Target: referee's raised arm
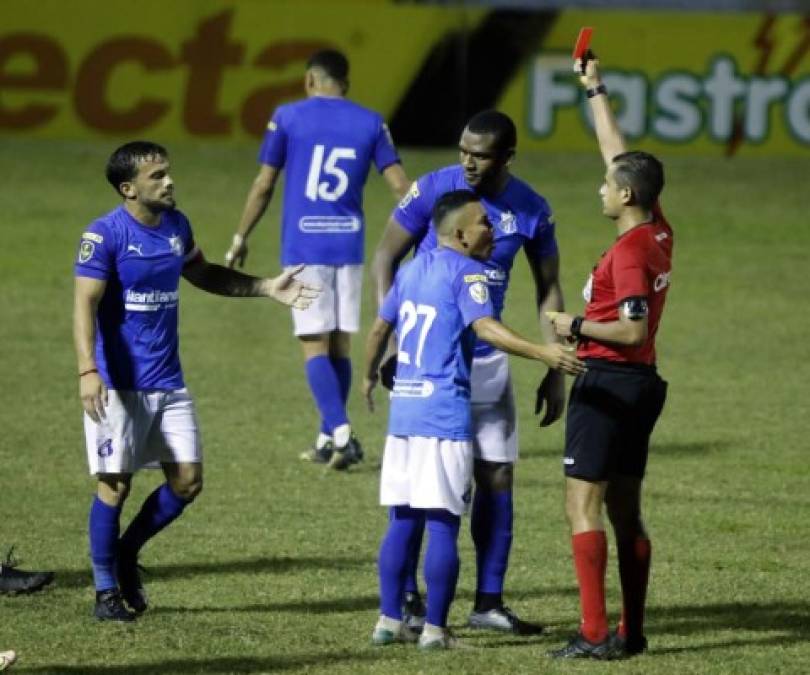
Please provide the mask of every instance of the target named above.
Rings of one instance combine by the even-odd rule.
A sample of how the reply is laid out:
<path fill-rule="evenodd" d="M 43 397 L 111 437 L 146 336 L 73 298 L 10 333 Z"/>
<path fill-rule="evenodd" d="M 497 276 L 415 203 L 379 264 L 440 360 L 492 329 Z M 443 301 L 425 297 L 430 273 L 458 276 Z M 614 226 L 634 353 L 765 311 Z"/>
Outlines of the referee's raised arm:
<path fill-rule="evenodd" d="M 628 150 L 625 140 L 614 114 L 610 106 L 607 90 L 601 79 L 599 68 L 599 62 L 595 55 L 589 50 L 584 56 L 585 66 L 583 71 L 581 58 L 576 60 L 574 66 L 574 71 L 579 75 L 579 79 L 585 90 L 593 117 L 595 130 L 600 150 L 606 165 L 609 166 L 614 157 Z"/>

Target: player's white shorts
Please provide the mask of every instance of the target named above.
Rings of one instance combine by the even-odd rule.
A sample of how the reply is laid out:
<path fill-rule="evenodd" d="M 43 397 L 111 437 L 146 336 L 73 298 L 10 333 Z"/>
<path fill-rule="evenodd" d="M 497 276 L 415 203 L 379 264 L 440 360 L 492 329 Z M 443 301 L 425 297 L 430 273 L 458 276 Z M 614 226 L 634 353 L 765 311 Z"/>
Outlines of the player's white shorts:
<path fill-rule="evenodd" d="M 150 392 L 109 390 L 106 419 L 96 425 L 85 412 L 84 421 L 88 461 L 91 474 L 104 473 L 133 473 L 143 467 L 157 468 L 161 462 L 176 463 L 198 463 L 202 461 L 202 446 L 193 401 L 186 388 L 174 391 L 160 391 Z"/>
<path fill-rule="evenodd" d="M 388 435 L 386 441 L 382 465 L 380 485 L 380 504 L 386 506 L 408 505 L 413 508 L 428 509 L 445 509 L 459 516 L 463 515 L 470 500 L 473 458 L 471 442 L 417 436 L 409 437 Z"/>
<path fill-rule="evenodd" d="M 322 290 L 319 295 L 306 310 L 292 309 L 295 336 L 322 334 L 337 330 L 353 333 L 359 330 L 363 265 L 344 265 L 340 266 L 320 265 L 306 265 L 296 278 L 304 282 L 320 286 Z"/>
<path fill-rule="evenodd" d="M 487 356 L 473 359 L 471 373 L 471 405 L 473 429 L 473 443 L 474 457 L 486 461 L 504 463 L 514 463 L 518 457 L 518 440 L 516 411 L 507 353 L 496 351 Z"/>

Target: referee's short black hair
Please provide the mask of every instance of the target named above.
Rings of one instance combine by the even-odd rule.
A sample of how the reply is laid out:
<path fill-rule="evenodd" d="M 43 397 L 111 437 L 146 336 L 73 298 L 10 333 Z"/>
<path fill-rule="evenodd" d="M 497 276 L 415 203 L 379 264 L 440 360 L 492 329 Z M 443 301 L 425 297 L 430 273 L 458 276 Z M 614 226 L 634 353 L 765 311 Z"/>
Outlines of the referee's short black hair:
<path fill-rule="evenodd" d="M 447 234 L 446 230 L 446 226 L 450 214 L 462 208 L 468 204 L 480 201 L 479 197 L 473 192 L 469 190 L 456 190 L 443 194 L 435 203 L 432 212 L 432 218 L 438 234 Z"/>
<path fill-rule="evenodd" d="M 486 110 L 476 114 L 468 121 L 466 128 L 471 132 L 478 134 L 492 134 L 495 138 L 495 146 L 497 151 L 501 156 L 514 153 L 517 143 L 517 131 L 514 123 L 508 115 L 496 110 Z"/>
<path fill-rule="evenodd" d="M 105 173 L 107 180 L 120 195 L 120 187 L 121 183 L 130 181 L 137 175 L 140 163 L 153 158 L 168 158 L 168 153 L 164 147 L 156 143 L 148 141 L 132 141 L 118 148 L 112 153 L 107 163 Z"/>
<path fill-rule="evenodd" d="M 307 69 L 316 67 L 321 69 L 331 78 L 339 82 L 347 83 L 349 74 L 349 62 L 346 56 L 342 52 L 332 49 L 326 49 L 317 52 L 311 56 L 307 62 Z"/>
<path fill-rule="evenodd" d="M 615 156 L 612 161 L 615 167 L 613 175 L 618 186 L 629 188 L 632 192 L 635 204 L 645 209 L 651 209 L 657 201 L 664 186 L 664 172 L 662 163 L 651 154 L 641 151 L 628 151 Z"/>

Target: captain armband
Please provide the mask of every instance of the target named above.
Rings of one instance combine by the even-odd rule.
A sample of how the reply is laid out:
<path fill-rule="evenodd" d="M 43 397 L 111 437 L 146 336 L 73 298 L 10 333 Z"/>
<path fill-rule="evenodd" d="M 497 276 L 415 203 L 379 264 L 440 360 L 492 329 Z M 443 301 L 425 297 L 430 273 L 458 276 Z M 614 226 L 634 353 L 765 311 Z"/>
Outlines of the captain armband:
<path fill-rule="evenodd" d="M 640 296 L 635 296 L 626 298 L 620 302 L 619 308 L 621 316 L 633 321 L 638 321 L 647 317 L 649 313 L 648 303 L 646 297 Z"/>

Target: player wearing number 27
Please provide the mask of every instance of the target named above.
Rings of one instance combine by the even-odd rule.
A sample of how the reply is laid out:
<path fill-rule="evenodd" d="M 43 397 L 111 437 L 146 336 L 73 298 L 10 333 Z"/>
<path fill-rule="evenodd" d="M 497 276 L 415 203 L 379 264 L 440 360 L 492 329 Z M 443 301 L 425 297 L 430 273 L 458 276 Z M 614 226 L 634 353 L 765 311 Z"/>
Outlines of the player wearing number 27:
<path fill-rule="evenodd" d="M 378 369 L 392 331 L 397 331 L 397 362 L 395 382 L 391 396 L 390 419 L 381 472 L 380 504 L 392 507 L 388 529 L 379 552 L 381 615 L 371 639 L 377 645 L 416 639 L 404 621 L 401 607 L 411 553 L 426 524 L 428 541 L 424 569 L 427 591 L 426 621 L 419 642 L 421 648 L 448 648 L 454 643 L 445 626 L 459 571 L 457 540 L 461 517 L 468 503 L 473 465 L 471 392 L 470 377 L 476 337 L 505 352 L 542 361 L 551 367 L 575 374 L 584 370 L 570 349 L 555 343 L 540 345 L 523 339 L 498 321 L 489 288 L 485 261 L 495 247 L 492 226 L 478 196 L 470 190 L 449 191 L 437 199 L 432 214 L 439 245 L 402 267 L 384 300 L 367 342 L 363 390 L 372 409 L 372 393 L 378 378 Z"/>
<path fill-rule="evenodd" d="M 279 107 L 270 119 L 259 155 L 260 169 L 250 190 L 237 233 L 226 257 L 226 265 L 243 264 L 247 253 L 246 240 L 267 207 L 281 169 L 286 168 L 281 254 L 283 266 L 307 265 L 298 278 L 317 284 L 323 289 L 321 297 L 306 310 L 293 309 L 294 332 L 300 341 L 306 363 L 306 376 L 322 422 L 315 446 L 301 457 L 342 469 L 363 456 L 351 429 L 345 408 L 351 382 L 350 335 L 359 329 L 364 246 L 363 188 L 372 162 L 381 173 L 398 199 L 408 190 L 408 182 L 382 116 L 346 99 L 349 64 L 343 53 L 327 49 L 309 58 L 305 77 L 306 99 Z"/>

